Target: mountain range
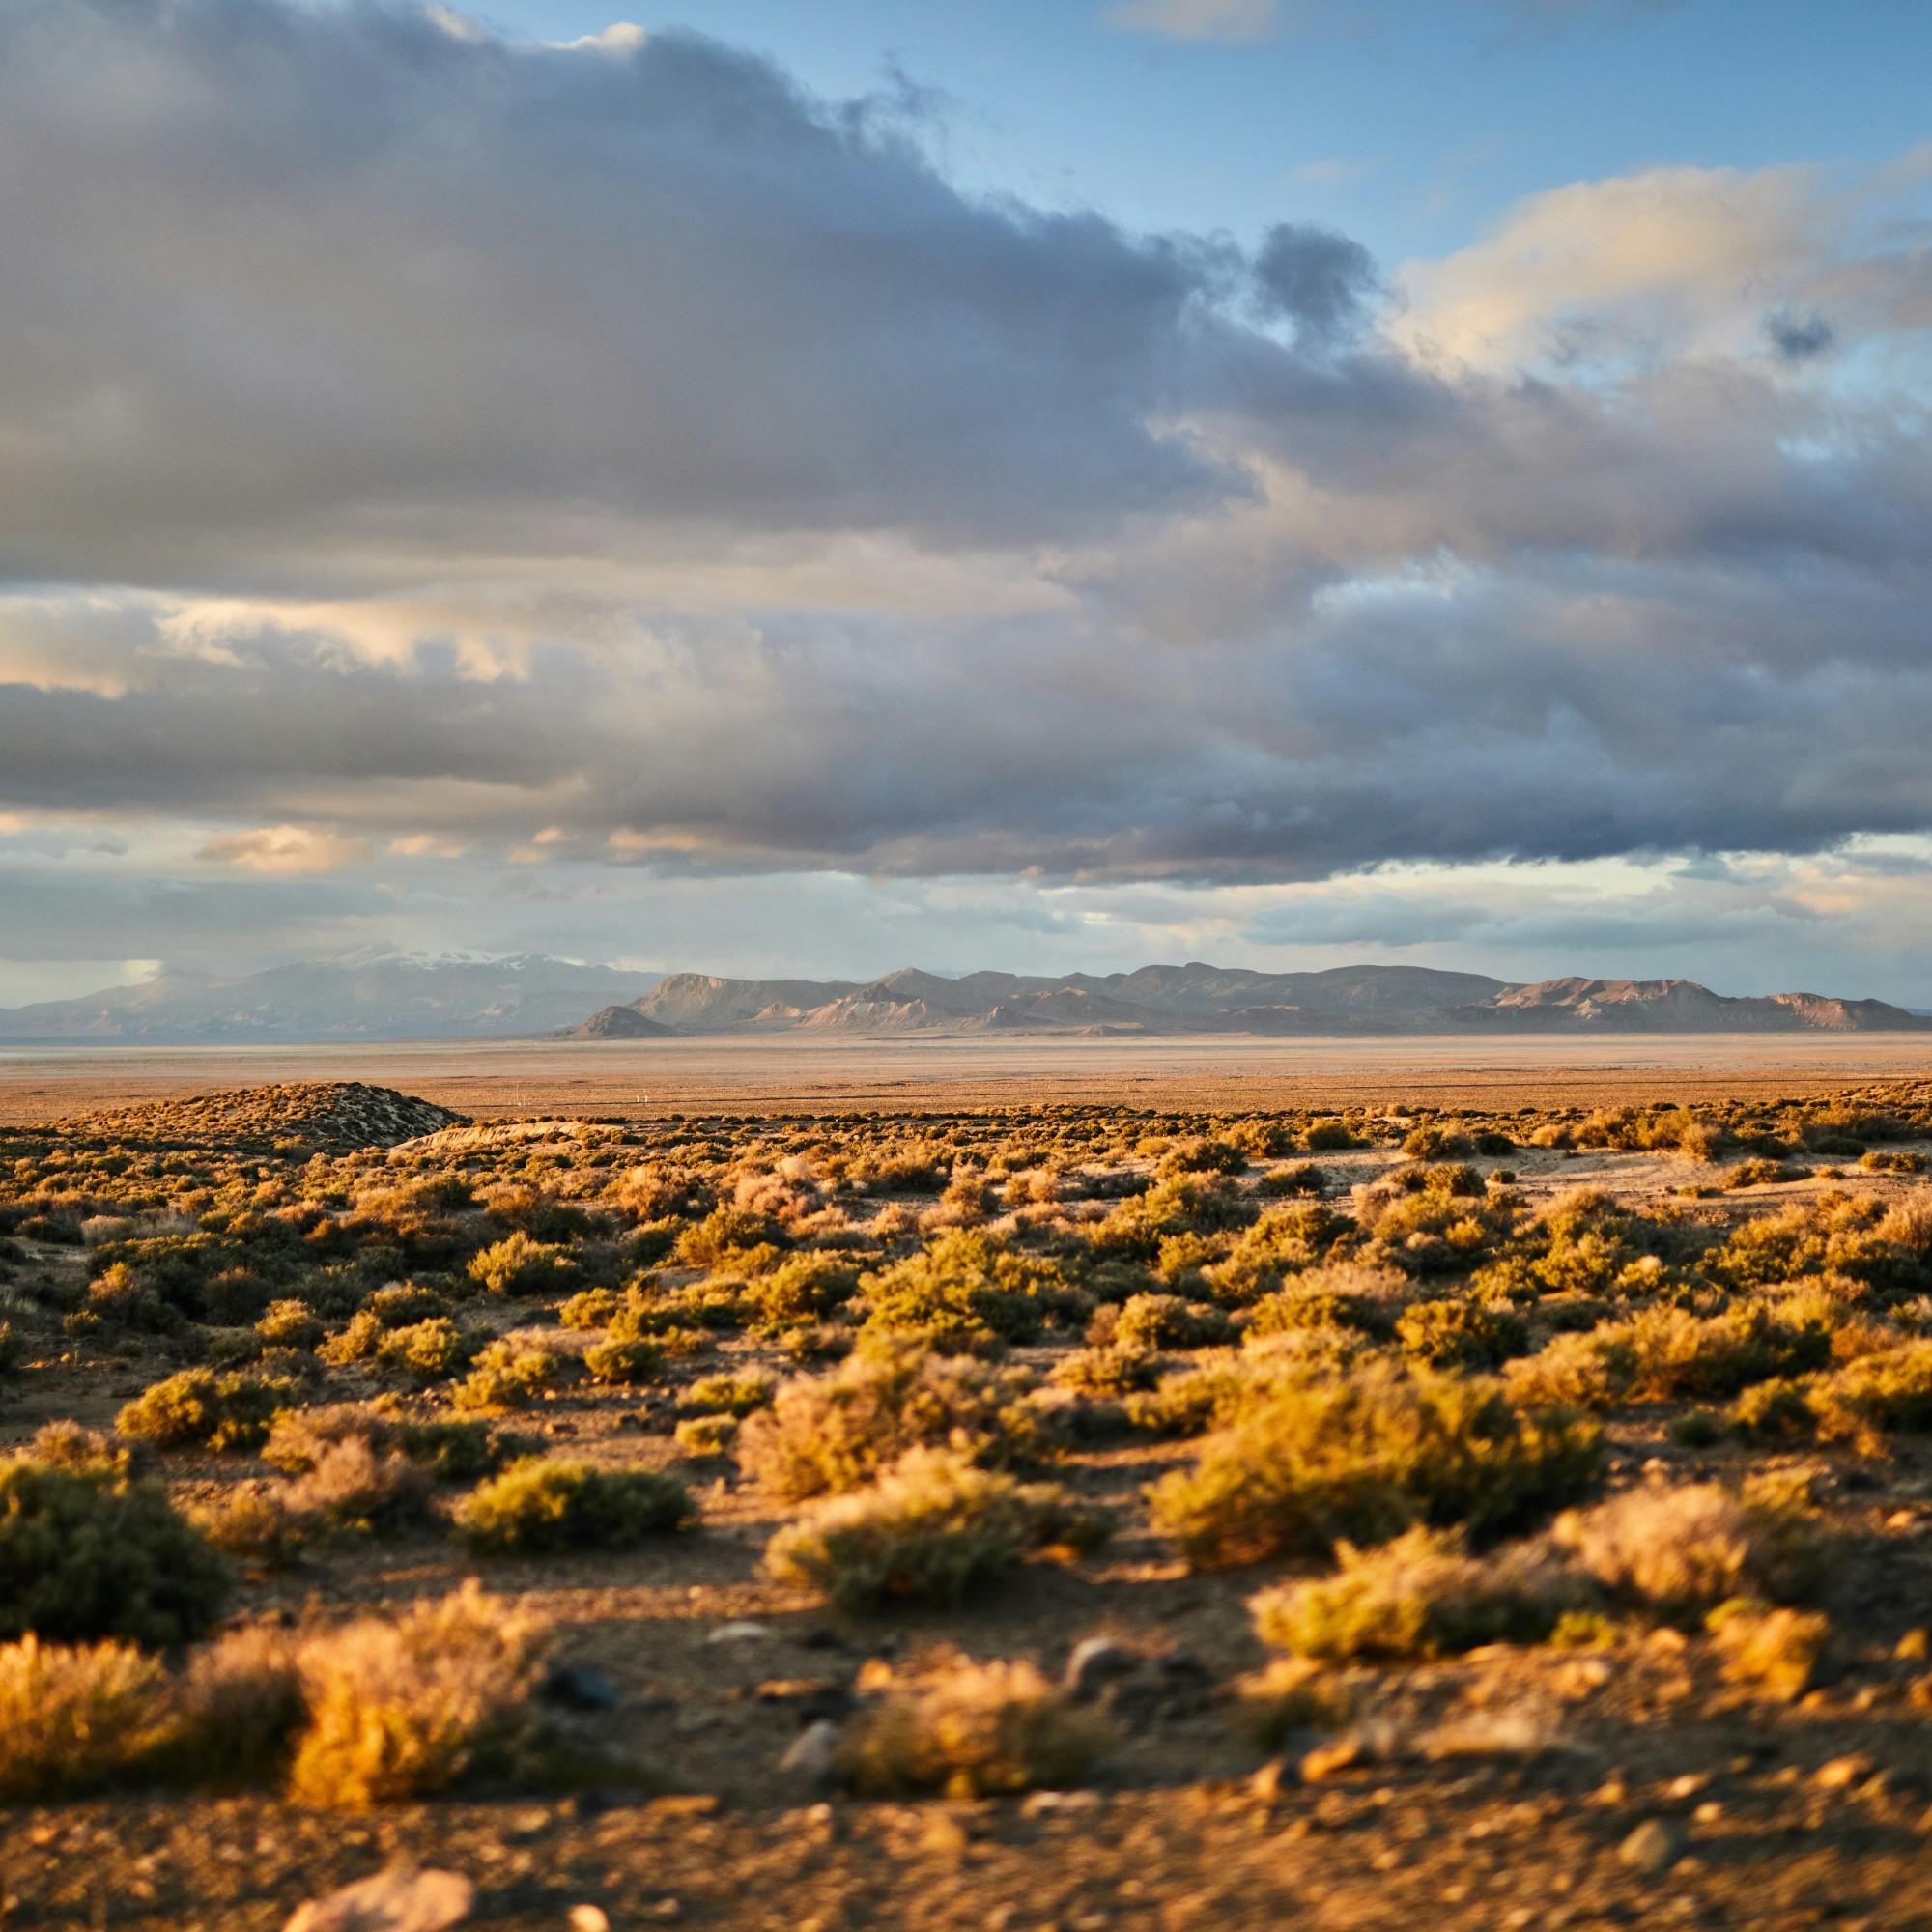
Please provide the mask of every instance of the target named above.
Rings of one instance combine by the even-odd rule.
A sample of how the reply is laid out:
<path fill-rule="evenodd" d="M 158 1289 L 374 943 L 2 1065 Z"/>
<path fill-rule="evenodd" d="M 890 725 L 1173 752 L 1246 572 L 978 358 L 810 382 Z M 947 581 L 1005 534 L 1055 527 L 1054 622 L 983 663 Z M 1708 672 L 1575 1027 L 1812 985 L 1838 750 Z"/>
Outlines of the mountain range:
<path fill-rule="evenodd" d="M 369 947 L 322 960 L 230 977 L 170 970 L 140 983 L 0 1011 L 0 1044 L 322 1042 L 359 1039 L 511 1037 L 542 1035 L 575 1022 L 594 1004 L 633 999 L 653 986 L 661 976 L 537 956 L 428 955 Z"/>
<path fill-rule="evenodd" d="M 727 1035 L 930 1036 L 1041 1034 L 1097 1037 L 1179 1035 L 1301 1036 L 1544 1033 L 1791 1033 L 1932 1030 L 1932 1017 L 1881 1002 L 1795 993 L 1731 999 L 1687 980 L 1616 980 L 1572 977 L 1521 985 L 1475 974 L 1371 964 L 1304 973 L 1271 973 L 1193 963 L 1105 975 L 1026 976 L 985 971 L 951 978 L 910 967 L 874 980 L 752 980 L 633 971 L 538 956 L 426 955 L 375 948 L 234 977 L 169 971 L 138 984 L 0 1011 L 0 1045 L 294 1043 L 416 1038 L 563 1038 L 612 1041 Z"/>
<path fill-rule="evenodd" d="M 1781 1033 L 1932 1030 L 1932 1018 L 1886 1003 L 1798 993 L 1728 998 L 1688 980 L 1606 980 L 1572 977 L 1520 985 L 1477 975 L 1415 967 L 1366 965 L 1301 973 L 1268 973 L 1193 963 L 1097 976 L 1079 973 L 1052 979 L 981 971 L 952 979 L 909 967 L 873 981 L 751 980 L 683 973 L 668 975 L 635 1002 L 607 1007 L 561 1037 L 637 1040 L 683 1035 L 812 1033 L 880 1035 L 1046 1032 L 1128 1036 L 1217 1033 L 1248 1036 L 1530 1033 Z"/>

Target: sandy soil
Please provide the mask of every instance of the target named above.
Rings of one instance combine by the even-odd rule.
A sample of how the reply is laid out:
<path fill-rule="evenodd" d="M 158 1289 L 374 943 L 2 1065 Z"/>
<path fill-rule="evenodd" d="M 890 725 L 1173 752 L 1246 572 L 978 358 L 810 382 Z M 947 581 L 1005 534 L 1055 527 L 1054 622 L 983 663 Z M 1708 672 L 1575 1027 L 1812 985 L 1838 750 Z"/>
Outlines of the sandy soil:
<path fill-rule="evenodd" d="M 1547 1106 L 1813 1093 L 1866 1081 L 1932 1075 L 1932 1035 L 1658 1036 L 1607 1038 L 1421 1037 L 1299 1040 L 1202 1037 L 1150 1039 L 829 1039 L 787 1037 L 630 1042 L 381 1042 L 301 1047 L 26 1049 L 0 1051 L 0 1124 L 61 1118 L 126 1101 L 282 1081 L 354 1079 L 390 1086 L 481 1119 L 554 1114 L 639 1118 L 707 1108 L 754 1113 L 1087 1103 L 1152 1108 L 1287 1106 L 1294 1103 Z"/>

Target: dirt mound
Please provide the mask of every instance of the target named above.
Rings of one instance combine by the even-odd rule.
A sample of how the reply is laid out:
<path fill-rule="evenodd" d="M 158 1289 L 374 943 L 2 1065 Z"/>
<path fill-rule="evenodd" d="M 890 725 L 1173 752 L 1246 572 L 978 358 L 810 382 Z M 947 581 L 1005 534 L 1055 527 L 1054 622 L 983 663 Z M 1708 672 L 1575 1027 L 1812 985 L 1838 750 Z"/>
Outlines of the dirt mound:
<path fill-rule="evenodd" d="M 202 1146 L 221 1144 L 287 1150 L 298 1146 L 333 1153 L 391 1145 L 464 1123 L 462 1115 L 390 1089 L 355 1082 L 280 1084 L 151 1102 L 121 1110 L 100 1112 L 59 1123 L 51 1130 L 67 1136 L 158 1144 Z"/>

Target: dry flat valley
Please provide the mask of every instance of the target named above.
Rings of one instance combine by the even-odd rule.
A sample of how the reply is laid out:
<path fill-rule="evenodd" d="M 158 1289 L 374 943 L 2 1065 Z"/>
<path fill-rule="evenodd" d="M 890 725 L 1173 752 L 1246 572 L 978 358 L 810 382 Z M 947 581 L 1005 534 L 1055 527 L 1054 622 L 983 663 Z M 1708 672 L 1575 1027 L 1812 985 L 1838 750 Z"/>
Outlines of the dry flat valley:
<path fill-rule="evenodd" d="M 136 1928 L 920 1927 L 1014 1932 L 1267 1927 L 1932 1924 L 1932 1056 L 1912 1037 L 1679 1037 L 1644 1040 L 677 1042 L 23 1054 L 0 1072 L 0 1926 Z"/>

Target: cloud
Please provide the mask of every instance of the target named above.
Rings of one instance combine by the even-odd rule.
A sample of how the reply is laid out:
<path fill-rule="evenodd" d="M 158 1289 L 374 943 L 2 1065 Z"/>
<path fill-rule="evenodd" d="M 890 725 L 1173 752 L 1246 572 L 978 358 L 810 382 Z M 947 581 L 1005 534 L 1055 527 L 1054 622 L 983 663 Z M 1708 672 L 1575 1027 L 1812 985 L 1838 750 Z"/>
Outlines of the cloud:
<path fill-rule="evenodd" d="M 373 850 L 366 840 L 342 837 L 326 829 L 282 824 L 212 838 L 197 855 L 203 860 L 267 877 L 286 878 L 336 871 L 370 861 Z"/>
<path fill-rule="evenodd" d="M 1222 236 L 1134 236 L 1099 218 L 963 193 L 926 154 L 919 99 L 816 101 L 769 64 L 687 35 L 530 48 L 395 9 L 237 0 L 25 0 L 0 14 L 0 814 L 154 828 L 62 890 L 104 895 L 97 930 L 44 880 L 8 910 L 72 933 L 93 959 L 169 952 L 208 889 L 261 895 L 260 944 L 298 944 L 285 894 L 326 892 L 331 931 L 433 927 L 451 944 L 611 942 L 632 954 L 656 893 L 768 912 L 784 875 L 869 880 L 914 922 L 946 887 L 1057 909 L 1053 895 L 1293 893 L 1403 867 L 1593 866 L 1624 856 L 1773 853 L 1815 864 L 1849 840 L 1931 831 L 1928 518 L 1923 171 L 1662 170 L 1535 195 L 1458 253 L 1383 275 L 1352 238 L 1284 220 L 1248 252 Z M 1425 909 L 1474 945 L 1554 945 L 1525 911 L 1498 928 L 1468 895 Z M 1697 943 L 1686 885 L 1644 929 L 1659 946 Z"/>

